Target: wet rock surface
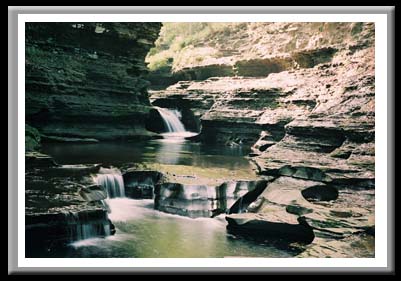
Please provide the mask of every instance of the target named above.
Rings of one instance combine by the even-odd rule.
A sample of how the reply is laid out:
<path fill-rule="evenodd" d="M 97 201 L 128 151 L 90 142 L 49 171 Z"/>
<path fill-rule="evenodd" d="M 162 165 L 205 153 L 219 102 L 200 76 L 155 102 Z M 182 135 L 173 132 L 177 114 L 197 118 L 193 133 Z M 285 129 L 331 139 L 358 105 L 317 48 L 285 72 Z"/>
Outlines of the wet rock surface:
<path fill-rule="evenodd" d="M 26 257 L 37 257 L 42 255 L 46 252 L 53 251 L 63 247 L 71 242 L 92 237 L 103 237 L 111 234 L 113 226 L 108 218 L 107 209 L 102 200 L 108 196 L 101 187 L 94 184 L 91 174 L 96 173 L 99 169 L 99 165 L 41 165 L 27 166 L 25 177 L 25 220 L 26 242 Z"/>
<path fill-rule="evenodd" d="M 266 181 L 262 180 L 258 181 L 234 181 L 226 182 L 218 186 L 202 185 L 192 185 L 176 183 L 164 183 L 160 184 L 155 187 L 155 209 L 165 212 L 175 214 L 186 216 L 193 218 L 200 217 L 213 217 L 222 213 L 231 212 L 239 212 L 246 207 L 263 191 L 266 186 Z M 241 203 L 236 204 L 236 201 Z"/>
<path fill-rule="evenodd" d="M 127 197 L 135 199 L 154 199 L 154 190 L 156 185 L 160 183 L 163 179 L 164 175 L 157 171 L 150 171 L 146 170 L 144 171 L 132 169 L 128 169 L 123 175 L 125 194 Z"/>

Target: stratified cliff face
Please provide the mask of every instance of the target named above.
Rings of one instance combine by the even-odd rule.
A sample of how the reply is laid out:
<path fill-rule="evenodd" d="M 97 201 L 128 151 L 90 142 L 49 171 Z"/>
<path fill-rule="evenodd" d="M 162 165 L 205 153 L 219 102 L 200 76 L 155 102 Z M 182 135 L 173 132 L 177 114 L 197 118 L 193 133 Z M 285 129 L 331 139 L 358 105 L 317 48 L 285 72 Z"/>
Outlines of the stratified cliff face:
<path fill-rule="evenodd" d="M 220 49 L 231 48 L 233 42 L 246 44 L 240 37 L 253 38 L 250 43 L 259 42 L 257 47 L 239 45 L 238 54 L 230 56 L 230 60 L 223 56 L 208 60 L 212 63 L 217 60 L 224 62 L 223 68 L 236 58 L 236 62 L 249 68 L 245 75 L 214 77 L 199 81 L 182 81 L 162 91 L 153 91 L 151 97 L 152 104 L 159 106 L 186 109 L 191 109 L 196 116 L 200 117 L 202 126 L 201 137 L 202 141 L 253 145 L 254 155 L 263 160 L 265 154 L 271 153 L 285 144 L 285 151 L 292 149 L 310 154 L 305 160 L 310 159 L 311 153 L 323 153 L 338 162 L 356 155 L 361 144 L 366 144 L 364 155 L 373 155 L 374 129 L 374 25 L 367 23 L 262 23 L 258 24 L 250 23 L 244 30 L 248 31 L 242 37 L 232 30 L 225 35 L 226 43 L 216 40 L 209 44 Z M 186 66 L 180 65 L 180 71 L 203 68 L 208 69 L 212 64 L 199 65 L 189 62 Z M 273 66 L 285 56 L 291 63 L 277 67 Z M 283 157 L 289 153 L 281 153 L 277 156 L 264 158 L 274 158 Z M 272 167 L 278 165 L 269 165 L 269 175 L 274 173 Z M 258 160 L 259 165 L 264 167 L 262 160 Z M 245 58 L 253 56 L 246 62 Z M 256 34 L 260 34 L 257 41 Z"/>
<path fill-rule="evenodd" d="M 161 23 L 26 23 L 26 122 L 39 129 L 42 134 L 54 136 L 105 139 L 131 138 L 149 136 L 149 132 L 144 129 L 145 120 L 150 108 L 147 91 L 148 82 L 141 77 L 147 72 L 144 58 L 158 35 Z"/>
<path fill-rule="evenodd" d="M 183 40 L 181 34 L 176 35 L 176 39 L 171 42 L 172 30 L 179 28 L 183 29 L 186 24 L 188 30 L 194 29 L 193 23 L 177 23 L 164 26 L 158 39 L 156 49 L 153 49 L 147 59 L 151 62 L 151 68 L 160 67 L 149 76 L 154 85 L 163 84 L 163 79 L 168 81 L 191 80 L 204 80 L 210 77 L 244 76 L 257 77 L 265 77 L 271 73 L 276 73 L 292 69 L 309 68 L 321 63 L 330 62 L 338 51 L 348 47 L 354 49 L 366 47 L 372 43 L 374 28 L 371 23 L 288 23 L 284 22 L 272 23 L 256 22 L 252 23 L 202 23 L 205 28 L 194 34 L 188 34 L 189 39 Z M 165 50 L 167 44 L 171 45 L 169 49 Z M 164 73 L 170 68 L 172 73 Z M 161 52 L 154 54 L 156 50 L 161 50 Z"/>
<path fill-rule="evenodd" d="M 182 81 L 162 91 L 152 91 L 151 101 L 154 105 L 173 108 L 190 109 L 201 121 L 200 141 L 224 143 L 230 145 L 250 145 L 254 151 L 249 155 L 258 175 L 273 180 L 246 214 L 232 214 L 227 217 L 229 227 L 237 231 L 261 233 L 272 223 L 308 225 L 312 227 L 317 238 L 306 256 L 329 256 L 344 257 L 372 255 L 373 249 L 361 254 L 348 249 L 359 232 L 374 232 L 375 143 L 375 74 L 374 25 L 370 23 L 265 23 L 256 25 L 254 31 L 219 41 L 219 49 L 234 48 L 238 40 L 238 52 L 229 58 L 217 56 L 198 64 L 177 65 L 175 70 L 196 79 L 208 78 L 201 81 Z M 339 193 L 331 197 L 326 196 L 333 188 Z M 227 76 L 227 67 L 232 67 L 233 72 Z M 246 43 L 243 38 L 254 38 Z M 214 77 L 208 77 L 212 68 Z M 245 30 L 250 30 L 251 23 Z M 221 71 L 214 71 L 221 66 Z"/>

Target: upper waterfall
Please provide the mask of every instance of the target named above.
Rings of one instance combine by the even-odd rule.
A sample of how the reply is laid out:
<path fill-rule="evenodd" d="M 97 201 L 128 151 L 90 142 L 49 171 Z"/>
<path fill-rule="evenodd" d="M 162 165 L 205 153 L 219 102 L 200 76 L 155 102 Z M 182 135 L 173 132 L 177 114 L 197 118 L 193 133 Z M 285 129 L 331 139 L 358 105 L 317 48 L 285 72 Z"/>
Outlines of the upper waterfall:
<path fill-rule="evenodd" d="M 186 131 L 184 126 L 180 119 L 181 117 L 181 113 L 177 110 L 173 109 L 169 109 L 157 107 L 154 107 L 157 109 L 161 116 L 163 120 L 166 130 L 171 133 L 185 132 Z"/>

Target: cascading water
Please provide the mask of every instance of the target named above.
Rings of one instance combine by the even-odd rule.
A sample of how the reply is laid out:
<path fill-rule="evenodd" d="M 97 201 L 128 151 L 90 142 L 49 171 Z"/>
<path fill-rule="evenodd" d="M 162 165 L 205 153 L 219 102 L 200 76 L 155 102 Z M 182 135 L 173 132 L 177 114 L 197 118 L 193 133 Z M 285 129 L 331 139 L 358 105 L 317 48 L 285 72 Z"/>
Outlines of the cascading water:
<path fill-rule="evenodd" d="M 181 116 L 181 113 L 177 110 L 173 109 L 169 109 L 157 107 L 155 107 L 158 111 L 163 119 L 164 124 L 167 131 L 167 132 L 171 133 L 175 133 L 186 132 L 185 128 L 183 124 L 180 120 Z"/>
<path fill-rule="evenodd" d="M 92 221 L 85 216 L 81 217 L 76 213 L 67 212 L 69 213 L 64 213 L 68 226 L 69 237 L 70 241 L 78 241 L 87 239 L 97 237 L 109 236 L 111 232 L 110 227 L 109 221 L 100 219 L 95 221 Z"/>
<path fill-rule="evenodd" d="M 109 169 L 101 168 L 95 179 L 98 185 L 102 186 L 106 191 L 108 195 L 108 198 L 123 197 L 125 197 L 125 192 L 123 178 L 120 171 L 117 169 Z"/>

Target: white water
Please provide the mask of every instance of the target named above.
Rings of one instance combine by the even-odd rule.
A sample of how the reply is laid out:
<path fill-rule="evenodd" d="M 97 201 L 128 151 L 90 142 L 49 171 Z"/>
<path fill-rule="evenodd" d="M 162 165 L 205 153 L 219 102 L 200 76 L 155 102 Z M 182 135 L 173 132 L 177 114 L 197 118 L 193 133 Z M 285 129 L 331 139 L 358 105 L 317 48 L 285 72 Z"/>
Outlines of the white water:
<path fill-rule="evenodd" d="M 77 227 L 77 239 L 78 241 L 87 239 L 99 236 L 100 235 L 109 236 L 110 234 L 110 225 L 105 223 L 101 226 L 102 225 L 93 224 L 89 224 L 83 223 L 85 224 L 78 224 Z"/>
<path fill-rule="evenodd" d="M 77 213 L 72 213 L 68 212 L 64 213 L 66 220 L 71 227 L 70 238 L 71 241 L 79 241 L 89 239 L 94 237 L 103 236 L 110 236 L 110 225 L 106 222 L 100 222 L 90 223 L 85 221 L 81 221 Z"/>
<path fill-rule="evenodd" d="M 109 198 L 121 197 L 125 197 L 124 183 L 123 180 L 121 173 L 118 169 L 116 169 L 110 168 L 112 169 L 100 168 L 99 173 L 95 178 L 96 183 L 103 187 L 104 187 L 107 192 Z"/>
<path fill-rule="evenodd" d="M 106 199 L 107 204 L 110 206 L 111 212 L 108 216 L 114 223 L 134 221 L 144 219 L 171 219 L 190 222 L 201 222 L 205 223 L 205 227 L 216 228 L 225 228 L 226 224 L 225 217 L 224 215 L 218 216 L 214 218 L 207 218 L 203 217 L 197 218 L 191 218 L 183 216 L 161 212 L 154 209 L 154 199 L 147 199 L 137 200 L 126 198 L 115 198 L 113 199 Z"/>
<path fill-rule="evenodd" d="M 155 212 L 153 209 L 153 205 L 154 199 L 149 199 L 135 200 L 127 198 L 116 198 L 114 199 L 106 199 L 106 204 L 110 207 L 111 211 L 108 216 L 111 221 L 115 222 L 119 222 L 124 221 L 141 219 L 145 217 L 150 215 Z"/>
<path fill-rule="evenodd" d="M 183 124 L 180 120 L 181 116 L 181 113 L 177 110 L 173 109 L 169 109 L 157 107 L 155 107 L 158 111 L 163 119 L 166 130 L 170 133 L 179 133 L 186 132 L 185 128 Z"/>

